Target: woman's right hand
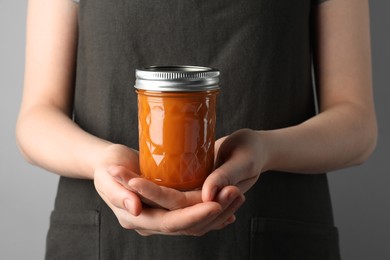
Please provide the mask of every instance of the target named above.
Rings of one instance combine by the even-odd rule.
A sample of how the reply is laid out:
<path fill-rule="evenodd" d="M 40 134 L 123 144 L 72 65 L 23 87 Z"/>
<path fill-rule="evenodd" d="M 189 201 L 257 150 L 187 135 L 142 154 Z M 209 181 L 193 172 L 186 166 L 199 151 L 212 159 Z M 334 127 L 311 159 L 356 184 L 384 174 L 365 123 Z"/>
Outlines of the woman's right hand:
<path fill-rule="evenodd" d="M 106 148 L 95 168 L 94 181 L 96 189 L 102 198 L 115 214 L 122 227 L 128 229 L 133 229 L 143 236 L 156 234 L 173 235 L 202 235 L 212 230 L 220 229 L 234 222 L 235 218 L 234 214 L 244 201 L 244 197 L 237 187 L 227 186 L 219 192 L 214 201 L 202 202 L 201 191 L 195 191 L 183 192 L 160 186 L 139 177 L 138 152 L 122 145 L 113 144 Z M 142 202 L 147 203 L 146 207 L 142 208 Z"/>

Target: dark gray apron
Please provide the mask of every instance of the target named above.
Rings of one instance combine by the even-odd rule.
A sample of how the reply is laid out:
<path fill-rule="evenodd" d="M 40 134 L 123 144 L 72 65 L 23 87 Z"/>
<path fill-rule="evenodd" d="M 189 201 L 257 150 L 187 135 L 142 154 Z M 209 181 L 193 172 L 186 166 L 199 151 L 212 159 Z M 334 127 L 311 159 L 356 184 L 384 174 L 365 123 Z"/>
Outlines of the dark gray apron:
<path fill-rule="evenodd" d="M 74 120 L 83 129 L 99 137 L 136 148 L 138 144 L 137 113 L 136 95 L 133 89 L 135 69 L 143 66 L 177 64 L 211 66 L 221 70 L 221 93 L 218 100 L 217 121 L 217 137 L 221 137 L 241 128 L 247 128 L 268 130 L 296 125 L 315 115 L 311 73 L 311 34 L 310 29 L 311 1 L 271 0 L 166 0 L 162 1 L 142 0 L 117 0 L 113 1 L 81 0 L 79 12 L 79 40 L 74 112 Z M 205 259 L 330 260 L 339 259 L 337 231 L 333 224 L 332 212 L 326 174 L 310 175 L 275 172 L 263 173 L 258 182 L 246 195 L 246 201 L 237 214 L 237 222 L 223 230 L 212 232 L 202 237 L 173 237 L 161 236 L 141 237 L 135 231 L 123 229 L 112 212 L 98 196 L 91 181 L 61 178 L 47 241 L 46 259 Z"/>

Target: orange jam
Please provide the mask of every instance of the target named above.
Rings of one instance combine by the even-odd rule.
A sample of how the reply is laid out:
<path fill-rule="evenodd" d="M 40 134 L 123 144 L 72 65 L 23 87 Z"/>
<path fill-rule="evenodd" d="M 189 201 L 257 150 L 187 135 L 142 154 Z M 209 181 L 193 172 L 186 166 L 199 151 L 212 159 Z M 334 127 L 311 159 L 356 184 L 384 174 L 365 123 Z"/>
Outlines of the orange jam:
<path fill-rule="evenodd" d="M 189 93 L 156 93 L 142 90 L 138 90 L 139 130 L 140 169 L 143 177 L 148 179 L 161 185 L 183 190 L 188 190 L 201 187 L 205 179 L 212 170 L 214 159 L 215 124 L 216 116 L 215 112 L 216 98 L 216 91 Z"/>
<path fill-rule="evenodd" d="M 200 188 L 206 178 L 212 172 L 214 161 L 214 150 L 216 115 L 216 103 L 217 89 L 187 92 L 183 90 L 175 91 L 152 91 L 138 88 L 139 146 L 141 176 L 160 185 L 182 190 L 190 190 Z"/>

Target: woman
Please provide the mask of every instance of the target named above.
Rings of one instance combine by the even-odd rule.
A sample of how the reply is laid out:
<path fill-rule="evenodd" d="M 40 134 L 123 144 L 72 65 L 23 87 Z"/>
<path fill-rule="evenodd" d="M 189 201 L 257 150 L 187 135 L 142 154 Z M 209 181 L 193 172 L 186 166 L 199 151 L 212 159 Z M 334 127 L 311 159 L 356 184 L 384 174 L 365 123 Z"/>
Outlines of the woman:
<path fill-rule="evenodd" d="M 372 94 L 368 5 L 367 0 L 291 1 L 183 1 L 175 0 L 159 3 L 148 1 L 95 1 L 81 0 L 79 4 L 66 0 L 53 1 L 29 0 L 24 94 L 17 127 L 18 143 L 27 160 L 61 176 L 47 242 L 46 258 L 51 259 L 324 259 L 339 259 L 337 231 L 334 227 L 330 199 L 325 172 L 363 163 L 374 150 L 376 139 L 376 121 Z M 132 88 L 135 68 L 167 64 L 206 65 L 220 69 L 222 77 L 217 115 L 216 170 L 209 175 L 200 191 L 182 192 L 158 186 L 137 177 L 139 170 L 137 148 L 138 142 L 136 97 Z M 319 110 L 317 115 L 315 104 L 312 71 L 314 71 Z"/>

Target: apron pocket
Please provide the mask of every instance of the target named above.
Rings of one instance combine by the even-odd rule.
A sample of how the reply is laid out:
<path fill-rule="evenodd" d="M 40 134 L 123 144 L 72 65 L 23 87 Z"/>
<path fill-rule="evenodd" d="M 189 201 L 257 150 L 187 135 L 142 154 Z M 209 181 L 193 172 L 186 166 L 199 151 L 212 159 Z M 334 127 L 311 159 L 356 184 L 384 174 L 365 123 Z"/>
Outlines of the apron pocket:
<path fill-rule="evenodd" d="M 250 255 L 252 260 L 329 260 L 340 260 L 338 241 L 338 232 L 336 227 L 322 224 L 310 223 L 288 220 L 264 218 L 252 218 L 251 223 L 251 247 Z"/>
<path fill-rule="evenodd" d="M 50 226 L 47 237 L 46 246 L 46 254 L 45 259 L 83 259 L 87 260 L 92 259 L 94 260 L 99 259 L 99 233 L 100 215 L 98 211 L 90 210 L 86 211 L 74 212 L 55 210 L 51 212 L 50 221 Z"/>

